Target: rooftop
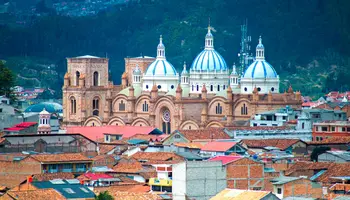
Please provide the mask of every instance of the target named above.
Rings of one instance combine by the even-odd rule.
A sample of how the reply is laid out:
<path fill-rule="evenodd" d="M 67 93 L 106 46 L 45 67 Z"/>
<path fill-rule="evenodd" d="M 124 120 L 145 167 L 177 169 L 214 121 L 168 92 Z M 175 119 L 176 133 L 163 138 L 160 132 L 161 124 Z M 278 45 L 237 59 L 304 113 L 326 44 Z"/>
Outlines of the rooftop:
<path fill-rule="evenodd" d="M 226 134 L 223 128 L 207 128 L 209 129 L 199 130 L 179 130 L 179 131 L 184 137 L 190 141 L 196 140 L 200 140 L 217 139 L 230 139 L 229 135 Z"/>
<path fill-rule="evenodd" d="M 30 190 L 22 191 L 9 191 L 4 195 L 3 199 L 12 199 L 39 200 L 47 200 L 48 198 L 58 200 L 66 200 L 66 198 L 58 192 L 55 190 L 51 188 L 49 188 L 45 189 Z"/>
<path fill-rule="evenodd" d="M 202 151 L 221 152 L 225 152 L 229 150 L 238 143 L 234 142 L 220 142 L 214 141 L 216 142 L 209 142 L 202 147 L 201 149 Z"/>
<path fill-rule="evenodd" d="M 79 153 L 63 153 L 61 154 L 41 154 L 31 155 L 31 157 L 39 161 L 40 162 L 62 162 L 81 161 L 91 161 L 93 160 Z"/>
<path fill-rule="evenodd" d="M 215 196 L 210 199 L 211 200 L 258 200 L 262 199 L 266 196 L 272 193 L 270 192 L 272 191 L 259 191 L 249 190 L 231 189 L 225 189 L 223 190 Z"/>
<path fill-rule="evenodd" d="M 175 163 L 180 162 L 185 160 L 184 158 L 180 156 L 175 153 L 171 152 L 138 152 L 133 155 L 130 157 L 139 161 L 141 161 L 146 162 L 152 164 L 152 163 L 157 164 L 158 162 L 167 163 Z"/>
<path fill-rule="evenodd" d="M 333 144 L 349 144 L 350 142 L 350 137 L 330 137 L 328 138 L 327 138 L 321 141 L 311 141 L 307 143 L 310 145 L 316 145 Z"/>
<path fill-rule="evenodd" d="M 208 159 L 208 161 L 222 161 L 222 164 L 225 165 L 232 162 L 240 159 L 244 157 L 241 156 L 218 156 Z"/>
<path fill-rule="evenodd" d="M 276 147 L 282 150 L 284 150 L 298 142 L 302 141 L 298 139 L 244 139 L 240 141 L 242 142 L 240 143 L 247 145 L 248 148 L 264 148 L 269 146 L 272 147 Z"/>

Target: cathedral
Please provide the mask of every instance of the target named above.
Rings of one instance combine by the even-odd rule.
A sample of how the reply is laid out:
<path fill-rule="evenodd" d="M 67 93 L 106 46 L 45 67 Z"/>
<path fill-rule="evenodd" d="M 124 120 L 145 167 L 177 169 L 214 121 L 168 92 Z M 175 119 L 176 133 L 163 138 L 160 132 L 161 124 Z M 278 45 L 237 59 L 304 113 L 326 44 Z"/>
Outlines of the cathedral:
<path fill-rule="evenodd" d="M 95 126 L 110 125 L 155 126 L 167 134 L 177 129 L 203 129 L 209 127 L 227 127 L 234 126 L 239 121 L 247 121 L 256 113 L 288 106 L 295 108 L 301 108 L 301 93 L 293 91 L 291 87 L 283 93 L 279 92 L 280 79 L 273 66 L 265 60 L 265 49 L 260 36 L 256 51 L 255 60 L 245 70 L 243 74 L 238 74 L 235 66 L 229 67 L 222 56 L 214 49 L 214 37 L 209 26 L 206 36 L 204 48 L 193 61 L 189 68 L 184 62 L 183 70 L 179 74 L 176 69 L 166 58 L 166 50 L 162 36 L 160 36 L 156 58 L 143 56 L 134 58 L 125 58 L 125 71 L 122 75 L 122 85 L 114 85 L 109 81 L 108 72 L 108 58 L 101 58 L 93 56 L 83 56 L 71 58 L 67 58 L 67 72 L 64 77 L 63 96 L 63 126 Z"/>

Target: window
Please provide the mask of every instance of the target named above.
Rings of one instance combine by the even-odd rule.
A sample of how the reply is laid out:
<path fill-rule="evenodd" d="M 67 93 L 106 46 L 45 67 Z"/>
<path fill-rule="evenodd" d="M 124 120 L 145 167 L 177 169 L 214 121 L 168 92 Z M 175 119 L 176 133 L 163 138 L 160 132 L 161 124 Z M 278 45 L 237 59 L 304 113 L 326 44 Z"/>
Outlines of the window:
<path fill-rule="evenodd" d="M 223 90 L 227 89 L 226 88 L 226 85 L 223 85 Z"/>
<path fill-rule="evenodd" d="M 4 109 L 0 108 L 0 113 L 4 111 L 2 110 Z"/>
<path fill-rule="evenodd" d="M 347 132 L 350 132 L 350 127 L 347 127 Z"/>
<path fill-rule="evenodd" d="M 335 127 L 331 127 L 332 132 L 335 132 Z"/>
<path fill-rule="evenodd" d="M 303 121 L 302 125 L 302 129 L 306 128 L 305 127 L 305 123 Z"/>
<path fill-rule="evenodd" d="M 271 89 L 272 92 L 275 90 L 273 86 Z"/>
<path fill-rule="evenodd" d="M 343 127 L 341 128 L 342 132 L 345 132 L 346 131 L 345 127 Z"/>
<path fill-rule="evenodd" d="M 72 168 L 72 164 L 63 164 L 62 172 L 72 172 L 73 166 Z"/>
<path fill-rule="evenodd" d="M 63 188 L 64 191 L 70 194 L 74 194 L 75 192 L 70 188 Z"/>
<path fill-rule="evenodd" d="M 96 70 L 93 74 L 93 86 L 98 86 L 99 84 L 99 80 L 98 82 L 99 76 L 99 75 L 97 71 Z"/>
<path fill-rule="evenodd" d="M 144 101 L 143 105 L 142 106 L 142 111 L 144 112 L 148 112 L 148 106 L 147 101 Z"/>
<path fill-rule="evenodd" d="M 220 85 L 217 86 L 217 91 L 220 91 Z"/>
<path fill-rule="evenodd" d="M 150 88 L 148 87 L 150 86 L 146 85 L 146 89 Z"/>
<path fill-rule="evenodd" d="M 261 89 L 259 86 L 257 89 L 260 93 Z"/>
<path fill-rule="evenodd" d="M 181 138 L 181 136 L 177 134 L 173 137 L 177 139 Z"/>
<path fill-rule="evenodd" d="M 192 85 L 192 91 L 194 91 L 194 85 Z"/>
<path fill-rule="evenodd" d="M 71 110 L 70 109 L 71 113 L 71 114 L 75 114 L 76 112 L 76 99 L 73 97 L 70 98 Z"/>
<path fill-rule="evenodd" d="M 248 115 L 248 109 L 246 105 L 247 104 L 243 104 L 243 106 L 241 108 L 241 115 Z"/>
<path fill-rule="evenodd" d="M 199 85 L 196 86 L 197 91 L 199 91 Z"/>
<path fill-rule="evenodd" d="M 323 126 L 321 130 L 324 132 L 328 131 L 328 128 L 324 126 Z"/>
<path fill-rule="evenodd" d="M 125 104 L 122 99 L 121 102 L 119 104 L 119 111 L 125 111 Z"/>
<path fill-rule="evenodd" d="M 277 188 L 277 194 L 282 194 L 282 188 Z"/>
<path fill-rule="evenodd" d="M 222 114 L 222 107 L 219 102 L 216 107 L 216 114 Z"/>
<path fill-rule="evenodd" d="M 160 89 L 161 89 L 161 85 L 158 85 L 157 88 Z"/>
<path fill-rule="evenodd" d="M 191 126 L 189 126 L 189 130 L 191 130 Z"/>
<path fill-rule="evenodd" d="M 246 86 L 244 89 L 245 93 L 247 90 Z"/>
<path fill-rule="evenodd" d="M 174 85 L 171 85 L 171 89 L 174 89 Z"/>
<path fill-rule="evenodd" d="M 210 91 L 213 91 L 213 85 L 210 86 Z"/>
<path fill-rule="evenodd" d="M 93 104 L 92 102 L 93 106 L 92 105 L 93 108 L 93 114 L 94 116 L 98 116 L 99 114 L 99 98 L 97 97 L 96 96 L 93 100 Z"/>
<path fill-rule="evenodd" d="M 76 71 L 76 86 L 79 86 L 79 84 L 80 72 L 78 71 Z"/>

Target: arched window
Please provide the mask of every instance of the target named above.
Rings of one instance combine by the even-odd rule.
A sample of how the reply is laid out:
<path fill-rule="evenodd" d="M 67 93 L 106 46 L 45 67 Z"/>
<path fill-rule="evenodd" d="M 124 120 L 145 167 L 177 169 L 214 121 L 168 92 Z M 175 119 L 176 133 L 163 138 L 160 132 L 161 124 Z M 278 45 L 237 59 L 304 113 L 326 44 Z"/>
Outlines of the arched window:
<path fill-rule="evenodd" d="M 119 111 L 125 111 L 125 104 L 122 99 L 121 102 L 119 104 Z"/>
<path fill-rule="evenodd" d="M 196 86 L 197 91 L 199 91 L 199 85 Z"/>
<path fill-rule="evenodd" d="M 222 107 L 219 102 L 216 107 L 216 114 L 222 114 Z"/>
<path fill-rule="evenodd" d="M 226 85 L 223 85 L 223 90 L 227 89 L 226 88 Z"/>
<path fill-rule="evenodd" d="M 213 85 L 210 86 L 210 91 L 213 91 Z"/>
<path fill-rule="evenodd" d="M 99 84 L 99 75 L 97 71 L 96 70 L 93 74 L 93 86 L 98 86 Z"/>
<path fill-rule="evenodd" d="M 79 86 L 79 82 L 80 72 L 78 71 L 76 71 L 76 81 L 75 79 L 76 83 L 76 84 L 74 85 Z"/>
<path fill-rule="evenodd" d="M 302 125 L 302 129 L 306 128 L 305 127 L 305 123 L 303 121 Z"/>
<path fill-rule="evenodd" d="M 162 129 L 163 133 L 170 134 L 171 134 L 171 122 L 170 111 L 167 109 L 163 111 L 162 122 L 163 120 L 162 125 Z"/>
<path fill-rule="evenodd" d="M 98 116 L 99 114 L 99 98 L 97 97 L 96 96 L 93 100 L 92 104 L 93 103 L 92 109 L 93 107 L 93 114 L 94 116 Z"/>
<path fill-rule="evenodd" d="M 194 85 L 192 85 L 192 91 L 194 91 Z"/>
<path fill-rule="evenodd" d="M 217 91 L 220 91 L 220 85 L 217 86 Z"/>
<path fill-rule="evenodd" d="M 144 112 L 148 112 L 148 106 L 147 101 L 143 101 L 145 102 L 142 104 L 142 111 Z"/>
<path fill-rule="evenodd" d="M 246 105 L 247 104 L 243 104 L 243 106 L 241 108 L 241 115 L 248 115 L 248 109 Z"/>
<path fill-rule="evenodd" d="M 70 98 L 70 103 L 71 107 L 70 112 L 71 114 L 75 114 L 76 112 L 76 99 L 73 97 Z"/>

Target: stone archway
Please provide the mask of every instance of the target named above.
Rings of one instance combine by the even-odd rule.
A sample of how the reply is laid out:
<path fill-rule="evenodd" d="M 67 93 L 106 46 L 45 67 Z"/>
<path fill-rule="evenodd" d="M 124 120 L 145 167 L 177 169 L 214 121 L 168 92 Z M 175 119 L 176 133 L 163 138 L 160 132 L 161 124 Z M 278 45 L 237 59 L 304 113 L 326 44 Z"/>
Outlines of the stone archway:
<path fill-rule="evenodd" d="M 221 127 L 219 128 L 224 127 L 219 121 L 212 121 L 208 123 L 206 127 L 206 128 L 215 127 Z"/>
<path fill-rule="evenodd" d="M 113 119 L 112 117 L 108 123 L 108 125 L 109 125 L 124 126 L 125 124 L 125 122 L 119 117 L 113 117 Z"/>
<path fill-rule="evenodd" d="M 179 130 L 198 130 L 200 128 L 198 124 L 194 121 L 192 120 L 188 120 L 184 122 L 180 125 Z"/>
<path fill-rule="evenodd" d="M 84 126 L 102 126 L 102 122 L 100 118 L 96 116 L 91 116 L 93 117 L 89 117 L 86 121 L 85 119 Z"/>
<path fill-rule="evenodd" d="M 145 119 L 141 117 L 134 119 L 134 121 L 130 124 L 133 126 L 150 126 L 149 122 Z"/>
<path fill-rule="evenodd" d="M 173 103 L 169 97 L 168 97 L 160 99 L 157 103 L 156 103 L 154 108 L 155 120 L 155 126 L 164 132 L 164 133 L 171 134 L 171 132 L 177 129 L 177 122 L 175 118 L 175 114 L 176 112 L 175 107 Z"/>

